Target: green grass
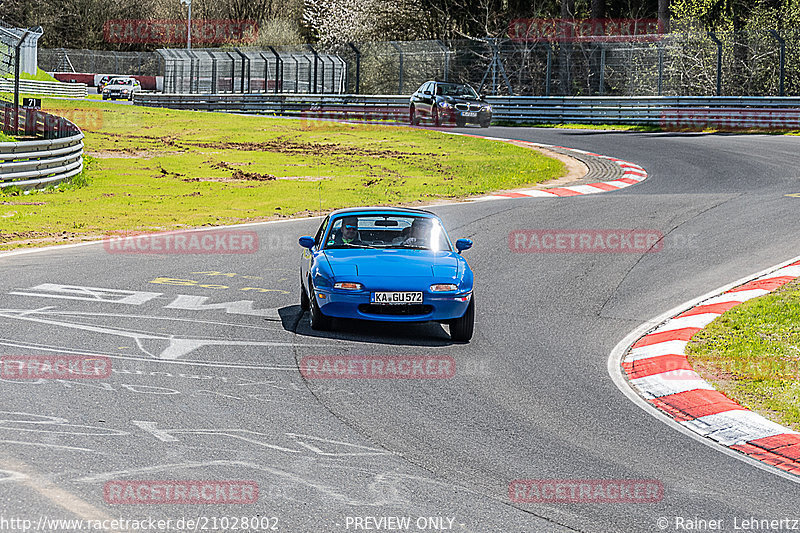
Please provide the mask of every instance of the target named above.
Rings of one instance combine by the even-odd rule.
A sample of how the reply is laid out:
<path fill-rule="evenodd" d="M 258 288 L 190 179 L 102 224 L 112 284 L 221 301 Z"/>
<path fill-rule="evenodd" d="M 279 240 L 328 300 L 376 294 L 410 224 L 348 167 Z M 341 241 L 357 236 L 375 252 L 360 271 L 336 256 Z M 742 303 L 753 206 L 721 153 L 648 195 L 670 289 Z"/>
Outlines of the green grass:
<path fill-rule="evenodd" d="M 197 226 L 231 224 L 324 212 L 337 208 L 361 205 L 426 204 L 519 187 L 563 176 L 565 165 L 529 149 L 498 142 L 421 130 L 378 125 L 360 125 L 147 108 L 102 102 L 43 100 L 43 110 L 67 117 L 84 129 L 86 154 L 96 159 L 82 178 L 89 186 L 56 189 L 19 197 L 0 199 L 0 248 L 83 239 L 123 231 L 158 231 Z"/>
<path fill-rule="evenodd" d="M 0 142 L 12 142 L 16 141 L 16 139 L 1 132 L 0 133 Z"/>
<path fill-rule="evenodd" d="M 549 128 L 577 129 L 600 130 L 630 131 L 641 132 L 658 132 L 662 131 L 660 127 L 655 126 L 639 125 L 609 124 L 588 124 L 566 123 L 553 124 L 549 123 L 520 123 L 500 120 L 492 121 L 493 125 L 501 126 L 524 127 Z"/>
<path fill-rule="evenodd" d="M 20 73 L 20 79 L 28 80 L 43 81 L 49 81 L 54 82 L 58 81 L 52 76 L 46 72 L 39 68 L 37 68 L 37 74 L 30 74 L 23 72 Z M 13 72 L 2 77 L 9 78 L 14 78 Z"/>
<path fill-rule="evenodd" d="M 553 128 L 584 130 L 604 130 L 621 131 L 644 132 L 661 132 L 665 131 L 682 132 L 754 134 L 791 135 L 800 135 L 800 130 L 752 128 L 742 129 L 709 128 L 699 129 L 685 128 L 687 129 L 671 129 L 665 130 L 659 126 L 645 125 L 603 124 L 588 124 L 566 123 L 555 124 L 545 123 L 520 123 L 508 121 L 498 120 L 493 122 L 493 125 L 500 126 L 522 127 Z"/>
<path fill-rule="evenodd" d="M 691 364 L 702 376 L 713 383 L 717 389 L 741 404 L 795 430 L 800 430 L 800 282 L 795 281 L 767 295 L 744 303 L 726 312 L 694 337 L 688 346 L 687 353 Z"/>

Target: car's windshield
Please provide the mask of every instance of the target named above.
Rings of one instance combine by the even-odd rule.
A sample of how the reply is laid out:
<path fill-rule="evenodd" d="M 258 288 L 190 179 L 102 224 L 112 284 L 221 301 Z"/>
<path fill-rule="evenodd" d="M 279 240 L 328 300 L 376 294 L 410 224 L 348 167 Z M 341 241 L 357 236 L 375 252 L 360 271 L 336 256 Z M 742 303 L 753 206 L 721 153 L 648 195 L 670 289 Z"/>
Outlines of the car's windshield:
<path fill-rule="evenodd" d="M 451 252 L 452 248 L 445 231 L 438 219 L 429 217 L 402 214 L 392 215 L 344 215 L 333 220 L 327 233 L 325 241 L 325 249 L 346 248 L 393 249 L 419 249 L 439 251 L 444 249 Z"/>
<path fill-rule="evenodd" d="M 113 79 L 110 84 L 117 85 L 132 85 L 134 80 L 130 79 L 122 79 L 116 78 L 118 79 Z"/>
<path fill-rule="evenodd" d="M 464 97 L 473 98 L 477 98 L 477 94 L 469 85 L 451 84 L 439 83 L 441 84 L 437 84 L 437 94 L 444 96 Z"/>

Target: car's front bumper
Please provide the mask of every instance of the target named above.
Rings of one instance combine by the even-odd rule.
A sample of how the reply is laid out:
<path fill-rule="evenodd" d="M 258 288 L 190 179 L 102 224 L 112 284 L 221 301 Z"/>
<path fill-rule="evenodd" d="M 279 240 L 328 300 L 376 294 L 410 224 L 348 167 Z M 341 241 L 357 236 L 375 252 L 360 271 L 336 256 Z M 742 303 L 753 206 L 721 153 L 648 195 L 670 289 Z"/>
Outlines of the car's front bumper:
<path fill-rule="evenodd" d="M 423 304 L 371 304 L 371 291 L 366 290 L 358 291 L 351 291 L 336 289 L 316 289 L 314 296 L 323 314 L 330 317 L 393 322 L 417 322 L 434 321 L 443 322 L 462 317 L 466 311 L 471 298 L 471 290 L 442 293 L 434 293 L 430 291 L 423 291 Z"/>
<path fill-rule="evenodd" d="M 455 122 L 462 121 L 466 123 L 473 123 L 477 124 L 485 122 L 490 122 L 492 118 L 492 112 L 486 110 L 476 111 L 474 116 L 464 115 L 463 111 L 453 108 L 440 108 L 440 111 L 445 120 Z"/>

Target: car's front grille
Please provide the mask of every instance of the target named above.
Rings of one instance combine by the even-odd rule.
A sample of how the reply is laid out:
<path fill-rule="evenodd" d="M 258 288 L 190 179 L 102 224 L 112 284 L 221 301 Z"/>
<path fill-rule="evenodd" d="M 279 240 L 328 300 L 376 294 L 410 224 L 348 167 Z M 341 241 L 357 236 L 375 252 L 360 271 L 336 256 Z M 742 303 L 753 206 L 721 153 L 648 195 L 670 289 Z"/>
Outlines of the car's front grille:
<path fill-rule="evenodd" d="M 432 305 L 420 304 L 359 304 L 358 309 L 363 313 L 381 315 L 425 315 L 431 313 L 433 309 Z"/>
<path fill-rule="evenodd" d="M 481 109 L 481 105 L 479 104 L 457 103 L 455 106 L 456 109 L 460 111 L 480 111 Z"/>

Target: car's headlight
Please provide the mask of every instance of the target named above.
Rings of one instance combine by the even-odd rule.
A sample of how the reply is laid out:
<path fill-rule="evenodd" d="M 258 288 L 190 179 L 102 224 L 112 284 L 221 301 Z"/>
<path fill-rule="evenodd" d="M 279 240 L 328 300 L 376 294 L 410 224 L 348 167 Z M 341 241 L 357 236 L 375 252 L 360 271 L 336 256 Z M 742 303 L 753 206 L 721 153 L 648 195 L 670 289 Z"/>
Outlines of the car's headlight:
<path fill-rule="evenodd" d="M 363 290 L 363 285 L 359 283 L 351 282 L 338 282 L 334 284 L 334 288 L 340 289 L 351 290 Z"/>
<path fill-rule="evenodd" d="M 448 108 L 451 106 L 450 103 L 446 102 L 447 101 L 443 101 L 439 103 L 439 106 L 443 108 Z"/>
<path fill-rule="evenodd" d="M 459 288 L 454 284 L 434 284 L 429 287 L 432 292 L 450 292 L 455 291 Z"/>
<path fill-rule="evenodd" d="M 487 105 L 483 107 L 483 110 L 486 111 L 490 112 L 492 111 L 492 107 L 489 105 Z"/>

